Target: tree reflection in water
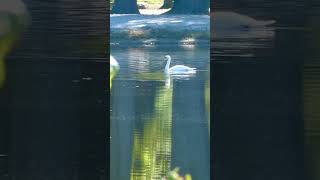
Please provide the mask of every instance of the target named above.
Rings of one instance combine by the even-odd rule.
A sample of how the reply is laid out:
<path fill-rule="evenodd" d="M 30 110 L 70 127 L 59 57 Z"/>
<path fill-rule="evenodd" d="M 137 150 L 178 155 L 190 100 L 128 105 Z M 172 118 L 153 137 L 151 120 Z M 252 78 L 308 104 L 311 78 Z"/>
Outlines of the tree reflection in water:
<path fill-rule="evenodd" d="M 23 28 L 26 20 L 22 17 L 16 15 L 5 13 L 0 11 L 0 22 L 3 26 L 9 26 L 0 28 L 0 88 L 3 86 L 6 78 L 5 57 L 10 51 L 12 48 L 17 39 L 18 39 L 19 35 Z M 3 24 L 2 24 L 3 22 L 8 22 Z"/>
<path fill-rule="evenodd" d="M 172 135 L 172 100 L 173 88 L 170 84 L 170 78 L 166 78 L 166 85 L 159 89 L 157 93 L 154 105 L 154 111 L 152 116 L 150 120 L 144 120 L 143 131 L 134 130 L 134 140 L 132 156 L 131 176 L 131 180 L 146 179 L 159 179 L 167 174 L 170 170 L 171 157 Z"/>

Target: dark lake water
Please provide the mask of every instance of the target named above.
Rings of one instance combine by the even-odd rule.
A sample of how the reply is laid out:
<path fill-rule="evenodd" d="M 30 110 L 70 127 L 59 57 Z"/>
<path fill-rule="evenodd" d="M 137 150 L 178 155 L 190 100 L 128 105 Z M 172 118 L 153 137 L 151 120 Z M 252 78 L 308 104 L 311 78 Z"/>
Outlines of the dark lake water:
<path fill-rule="evenodd" d="M 212 39 L 211 59 L 212 63 L 212 81 L 213 87 L 211 93 L 213 109 L 212 114 L 213 120 L 212 127 L 214 134 L 212 141 L 213 159 L 211 166 L 213 174 L 216 180 L 232 180 L 237 179 L 258 180 L 294 180 L 305 179 L 312 180 L 319 179 L 319 149 L 320 145 L 319 136 L 319 112 L 318 108 L 320 91 L 319 86 L 319 41 L 319 3 L 315 1 L 284 1 L 278 2 L 260 0 L 254 3 L 245 0 L 239 1 L 227 0 L 223 2 L 216 1 L 216 11 L 232 11 L 250 16 L 256 19 L 273 20 L 277 21 L 273 29 L 257 32 L 250 32 L 250 36 L 246 36 L 244 31 L 231 33 L 223 32 L 223 36 L 217 36 Z"/>
<path fill-rule="evenodd" d="M 92 179 L 99 179 L 105 177 L 107 149 L 106 142 L 107 113 L 106 109 L 108 92 L 106 78 L 108 68 L 106 50 L 106 28 L 107 6 L 105 1 L 99 1 L 91 2 L 79 0 L 73 0 L 51 1 L 47 2 L 26 0 L 25 2 L 31 17 L 31 22 L 19 36 L 19 40 L 6 56 L 5 60 L 1 59 L 1 73 L 5 75 L 1 83 L 0 94 L 0 179 L 33 180 L 50 180 L 59 179 L 63 180 Z M 6 46 L 5 38 L 9 36 L 4 35 L 0 37 L 1 48 Z"/>
<path fill-rule="evenodd" d="M 210 69 L 209 62 L 209 45 L 193 46 L 174 46 L 166 45 L 150 47 L 120 47 L 116 45 L 111 46 L 111 54 L 116 58 L 120 65 L 120 70 L 112 84 L 110 108 L 111 118 L 110 132 L 111 136 L 111 144 L 110 179 L 159 179 L 178 166 L 182 174 L 190 173 L 194 179 L 210 179 L 210 132 L 209 119 L 210 115 L 209 98 Z M 195 67 L 199 70 L 196 75 L 192 77 L 166 77 L 163 72 L 165 64 L 164 56 L 168 54 L 172 55 L 172 65 L 181 64 L 187 65 L 191 67 Z"/>

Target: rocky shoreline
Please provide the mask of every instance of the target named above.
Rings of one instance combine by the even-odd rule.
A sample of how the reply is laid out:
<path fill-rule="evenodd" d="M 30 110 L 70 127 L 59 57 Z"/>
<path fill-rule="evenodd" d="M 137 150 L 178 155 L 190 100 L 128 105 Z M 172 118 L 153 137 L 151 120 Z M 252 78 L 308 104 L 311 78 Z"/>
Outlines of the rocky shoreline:
<path fill-rule="evenodd" d="M 185 44 L 197 44 L 201 43 L 210 44 L 210 17 L 207 15 L 195 15 L 191 16 L 179 15 L 164 15 L 110 15 L 110 43 L 120 43 L 139 44 L 150 45 L 170 43 Z"/>

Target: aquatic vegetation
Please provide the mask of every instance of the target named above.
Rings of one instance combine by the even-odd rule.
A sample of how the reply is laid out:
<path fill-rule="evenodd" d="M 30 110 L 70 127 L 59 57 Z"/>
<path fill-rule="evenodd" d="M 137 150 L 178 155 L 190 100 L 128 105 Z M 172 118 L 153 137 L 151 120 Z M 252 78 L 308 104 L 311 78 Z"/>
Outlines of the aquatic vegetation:
<path fill-rule="evenodd" d="M 186 174 L 185 177 L 181 176 L 179 173 L 179 168 L 175 168 L 175 169 L 171 171 L 167 174 L 166 178 L 163 179 L 166 180 L 192 180 L 192 176 L 190 174 Z"/>

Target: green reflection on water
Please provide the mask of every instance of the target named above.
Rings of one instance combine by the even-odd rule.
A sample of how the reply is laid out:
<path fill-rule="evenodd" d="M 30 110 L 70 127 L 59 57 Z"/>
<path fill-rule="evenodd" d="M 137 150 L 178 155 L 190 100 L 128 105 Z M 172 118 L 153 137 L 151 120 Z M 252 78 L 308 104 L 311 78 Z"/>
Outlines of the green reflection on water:
<path fill-rule="evenodd" d="M 166 81 L 166 85 L 157 91 L 156 96 L 154 107 L 155 109 L 151 118 L 152 119 L 144 119 L 144 126 L 142 132 L 135 129 L 134 134 L 134 140 L 132 156 L 131 175 L 131 180 L 139 180 L 144 179 L 148 180 L 155 179 L 160 179 L 166 175 L 170 170 L 171 157 L 172 135 L 172 101 L 173 89 L 170 83 L 170 77 Z"/>
<path fill-rule="evenodd" d="M 0 88 L 2 87 L 6 78 L 5 57 L 8 53 L 12 47 L 15 40 L 17 36 L 17 33 L 13 32 L 10 32 L 2 36 L 0 36 Z"/>
<path fill-rule="evenodd" d="M 205 83 L 205 105 L 207 116 L 208 125 L 209 137 L 210 140 L 210 71 L 211 70 L 207 71 L 207 76 L 209 77 L 205 79 L 207 79 Z"/>
<path fill-rule="evenodd" d="M 9 53 L 18 37 L 20 33 L 24 26 L 24 21 L 23 17 L 19 17 L 15 15 L 11 15 L 7 13 L 1 13 L 0 11 L 0 22 L 8 22 L 8 23 L 4 25 L 9 27 L 1 29 L 4 32 L 0 32 L 0 88 L 3 86 L 6 78 L 6 74 L 5 59 L 6 55 Z"/>
<path fill-rule="evenodd" d="M 138 79 L 141 80 L 167 80 L 165 75 L 163 71 L 158 71 L 160 72 L 143 72 L 138 74 L 134 74 L 133 76 Z M 167 78 L 169 78 L 168 76 Z"/>
<path fill-rule="evenodd" d="M 112 82 L 116 75 L 118 71 L 118 69 L 116 69 L 112 68 L 111 70 L 110 68 L 110 90 L 112 87 Z"/>

